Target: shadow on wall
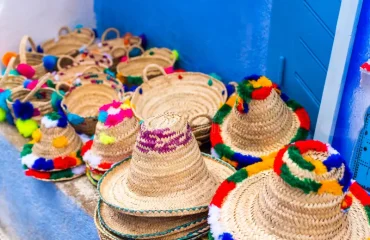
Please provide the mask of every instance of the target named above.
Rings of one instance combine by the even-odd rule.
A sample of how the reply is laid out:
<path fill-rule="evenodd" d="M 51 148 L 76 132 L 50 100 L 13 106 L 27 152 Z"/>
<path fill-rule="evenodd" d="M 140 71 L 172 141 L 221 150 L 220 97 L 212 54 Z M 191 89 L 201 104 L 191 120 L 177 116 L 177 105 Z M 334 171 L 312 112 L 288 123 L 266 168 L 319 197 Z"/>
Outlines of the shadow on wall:
<path fill-rule="evenodd" d="M 134 0 L 121 1 L 117 0 L 95 0 L 95 10 L 97 21 L 97 27 L 100 35 L 108 27 L 117 27 L 122 33 L 129 32 L 136 34 L 146 33 L 149 46 L 166 47 L 179 50 L 180 60 L 179 66 L 189 71 L 200 71 L 206 73 L 214 72 L 222 77 L 224 81 L 239 81 L 245 76 L 255 73 L 260 74 L 265 74 L 266 70 L 267 48 L 269 33 L 272 0 L 247 0 L 225 1 L 198 0 L 178 1 L 168 0 L 154 1 L 146 0 L 138 2 Z"/>
<path fill-rule="evenodd" d="M 333 140 L 333 147 L 339 151 L 347 162 L 349 162 L 358 137 L 361 129 L 363 126 L 365 113 L 370 104 L 370 89 L 360 88 L 360 72 L 359 70 L 362 63 L 366 62 L 370 56 L 370 0 L 363 0 L 363 5 L 359 20 L 358 27 L 352 52 L 350 63 L 344 88 L 337 122 Z"/>

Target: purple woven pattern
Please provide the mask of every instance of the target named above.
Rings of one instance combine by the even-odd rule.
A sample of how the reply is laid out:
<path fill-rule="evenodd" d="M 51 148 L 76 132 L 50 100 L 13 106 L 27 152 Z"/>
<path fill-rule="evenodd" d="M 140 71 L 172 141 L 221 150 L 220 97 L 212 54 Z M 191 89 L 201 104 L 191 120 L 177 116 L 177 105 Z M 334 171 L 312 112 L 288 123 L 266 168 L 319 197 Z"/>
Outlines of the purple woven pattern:
<path fill-rule="evenodd" d="M 140 132 L 140 136 L 138 139 L 136 146 L 138 150 L 144 153 L 152 152 L 163 153 L 171 152 L 185 145 L 190 142 L 193 136 L 191 129 L 189 125 L 187 126 L 186 131 L 182 132 L 176 132 L 172 131 L 168 128 L 151 130 L 146 130 L 143 124 Z"/>

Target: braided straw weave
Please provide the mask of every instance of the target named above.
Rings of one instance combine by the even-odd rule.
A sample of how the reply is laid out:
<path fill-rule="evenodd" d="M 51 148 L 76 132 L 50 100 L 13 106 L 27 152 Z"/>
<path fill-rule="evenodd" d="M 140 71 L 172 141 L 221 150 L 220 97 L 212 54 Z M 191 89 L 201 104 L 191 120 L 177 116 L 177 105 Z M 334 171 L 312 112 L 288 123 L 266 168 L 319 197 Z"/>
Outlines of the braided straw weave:
<path fill-rule="evenodd" d="M 40 79 L 34 89 L 30 90 L 21 86 L 16 87 L 12 90 L 10 98 L 6 100 L 7 105 L 13 117 L 15 118 L 13 107 L 13 103 L 18 99 L 22 102 L 27 102 L 27 101 L 31 102 L 34 108 L 39 110 L 40 114 L 41 115 L 32 117 L 32 118 L 38 122 L 40 122 L 41 118 L 45 115 L 53 111 L 53 107 L 51 101 L 51 95 L 55 90 L 51 88 L 47 87 L 48 88 L 42 88 L 42 87 L 50 77 L 50 74 L 46 74 Z M 41 94 L 43 97 L 39 99 L 36 95 L 37 93 Z"/>
<path fill-rule="evenodd" d="M 80 29 L 79 33 L 77 29 L 75 31 L 71 31 L 68 27 L 65 26 L 59 29 L 58 35 L 59 35 L 57 40 L 53 39 L 48 40 L 41 45 L 42 48 L 45 54 L 49 54 L 58 56 L 63 55 L 74 55 L 78 54 L 79 50 L 82 48 L 90 46 L 94 42 L 95 38 L 95 33 L 90 29 L 86 28 Z M 66 34 L 62 34 L 65 30 Z"/>
<path fill-rule="evenodd" d="M 12 57 L 10 60 L 8 65 L 4 74 L 0 79 L 0 88 L 3 89 L 11 89 L 15 88 L 19 86 L 23 86 L 23 82 L 27 79 L 23 76 L 19 75 L 20 76 L 13 75 L 9 75 L 10 71 L 14 67 L 14 63 L 16 59 L 15 57 Z"/>
<path fill-rule="evenodd" d="M 102 200 L 107 204 L 129 215 L 165 217 L 170 216 L 181 216 L 190 215 L 208 211 L 207 205 L 210 201 L 210 198 L 221 181 L 234 172 L 233 168 L 229 165 L 200 152 L 199 148 L 185 117 L 172 113 L 167 113 L 145 120 L 141 127 L 140 132 L 133 150 L 132 159 L 125 160 L 111 168 L 102 178 L 99 182 L 98 188 Z"/>
<path fill-rule="evenodd" d="M 43 76 L 47 72 L 45 68 L 44 67 L 43 62 L 42 60 L 44 55 L 40 53 L 37 52 L 35 43 L 34 42 L 29 36 L 23 36 L 20 43 L 19 52 L 14 62 L 12 68 L 16 68 L 17 65 L 21 63 L 30 65 L 35 70 L 35 74 L 33 77 L 34 79 L 38 79 Z M 31 52 L 28 52 L 27 45 L 27 43 L 29 43 L 31 47 Z"/>
<path fill-rule="evenodd" d="M 90 140 L 85 144 L 84 151 L 82 155 L 84 159 L 88 164 L 88 165 L 96 170 L 105 171 L 109 169 L 114 164 L 128 157 L 132 154 L 132 149 L 139 131 L 139 122 L 135 117 L 130 107 L 129 103 L 123 103 L 113 101 L 115 102 L 102 106 L 99 110 L 98 122 L 96 128 L 94 140 Z"/>
<path fill-rule="evenodd" d="M 135 115 L 140 119 L 144 120 L 150 117 L 167 112 L 176 112 L 181 114 L 187 118 L 190 122 L 195 135 L 198 141 L 203 142 L 207 142 L 209 138 L 209 131 L 211 124 L 210 118 L 212 118 L 220 107 L 226 100 L 226 90 L 224 84 L 211 76 L 200 73 L 194 73 L 190 72 L 167 74 L 157 65 L 148 65 L 143 72 L 144 83 L 134 92 L 131 102 Z M 155 68 L 160 70 L 163 75 L 154 78 L 149 81 L 147 77 L 147 73 L 151 68 Z"/>
<path fill-rule="evenodd" d="M 82 75 L 75 81 L 73 86 L 69 88 L 62 102 L 62 107 L 67 115 L 73 114 L 83 118 L 83 123 L 77 124 L 71 122 L 76 131 L 90 135 L 94 134 L 96 125 L 97 124 L 99 109 L 102 105 L 107 104 L 115 100 L 121 100 L 123 92 L 123 88 L 121 83 L 109 75 L 105 74 L 88 73 Z M 58 92 L 64 84 L 61 83 L 56 86 Z"/>
<path fill-rule="evenodd" d="M 211 231 L 213 239 L 280 239 L 303 240 L 313 239 L 317 240 L 342 239 L 368 239 L 370 232 L 369 220 L 364 206 L 360 203 L 361 199 L 353 192 L 349 194 L 348 190 L 351 183 L 351 173 L 345 162 L 331 146 L 320 142 L 312 141 L 299 141 L 279 151 L 277 155 L 273 164 L 274 171 L 269 170 L 258 173 L 258 169 L 266 169 L 266 163 L 257 163 L 242 169 L 222 183 L 215 196 L 210 206 L 210 213 L 208 221 L 211 226 Z M 370 200 L 365 191 L 366 203 Z"/>
<path fill-rule="evenodd" d="M 104 69 L 108 68 L 112 65 L 112 61 L 106 56 L 94 55 L 90 54 L 89 56 L 84 59 L 78 61 L 67 55 L 62 56 L 58 59 L 57 66 L 59 70 L 54 76 L 54 82 L 65 82 L 71 84 L 74 79 L 79 76 L 83 74 L 88 72 L 93 73 L 103 73 Z M 62 63 L 66 61 L 66 60 L 72 63 L 65 66 L 64 67 Z"/>

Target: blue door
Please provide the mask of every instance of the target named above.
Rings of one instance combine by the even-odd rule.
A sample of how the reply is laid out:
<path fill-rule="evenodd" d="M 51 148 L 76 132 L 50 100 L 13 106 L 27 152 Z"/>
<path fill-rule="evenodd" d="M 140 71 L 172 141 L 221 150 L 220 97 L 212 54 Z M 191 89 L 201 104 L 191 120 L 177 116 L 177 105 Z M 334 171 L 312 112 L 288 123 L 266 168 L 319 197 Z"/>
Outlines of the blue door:
<path fill-rule="evenodd" d="M 270 78 L 281 86 L 283 91 L 290 97 L 296 100 L 306 108 L 311 118 L 311 129 L 314 130 L 317 118 L 330 57 L 341 1 L 337 0 L 274 0 L 272 5 L 271 26 L 271 30 L 269 42 L 267 73 Z"/>

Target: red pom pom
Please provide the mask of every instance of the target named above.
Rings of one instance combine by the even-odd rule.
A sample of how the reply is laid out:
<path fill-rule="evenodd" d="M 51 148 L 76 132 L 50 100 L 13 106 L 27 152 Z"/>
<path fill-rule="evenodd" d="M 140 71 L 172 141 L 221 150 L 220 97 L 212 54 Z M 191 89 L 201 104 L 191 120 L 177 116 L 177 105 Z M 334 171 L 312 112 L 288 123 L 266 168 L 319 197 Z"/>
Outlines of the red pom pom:
<path fill-rule="evenodd" d="M 91 149 L 93 142 L 93 140 L 90 140 L 86 142 L 84 146 L 82 146 L 81 151 L 81 156 L 84 156 L 87 151 Z"/>
<path fill-rule="evenodd" d="M 280 176 L 281 172 L 281 168 L 283 164 L 283 160 L 282 159 L 284 155 L 288 148 L 288 146 L 286 146 L 280 150 L 279 151 L 276 156 L 275 158 L 274 165 L 274 170 L 276 174 Z"/>
<path fill-rule="evenodd" d="M 182 75 L 178 75 L 178 79 L 182 80 L 181 79 L 183 78 Z"/>
<path fill-rule="evenodd" d="M 366 191 L 356 182 L 355 182 L 350 186 L 350 190 L 355 197 L 360 201 L 362 205 L 366 206 L 370 206 L 370 197 Z"/>
<path fill-rule="evenodd" d="M 219 187 L 217 190 L 215 195 L 212 200 L 211 204 L 212 204 L 220 208 L 225 198 L 228 194 L 231 191 L 236 187 L 236 183 L 232 182 L 230 182 L 227 180 L 225 180 Z"/>
<path fill-rule="evenodd" d="M 65 169 L 69 168 L 68 161 L 65 161 L 64 158 L 60 157 L 58 157 L 54 159 L 54 169 Z"/>
<path fill-rule="evenodd" d="M 369 65 L 366 61 L 365 63 L 361 65 L 361 68 L 367 70 L 365 71 L 370 71 L 370 63 Z"/>
<path fill-rule="evenodd" d="M 113 163 L 100 163 L 98 166 L 98 168 L 107 170 L 111 168 L 112 164 Z"/>
<path fill-rule="evenodd" d="M 48 172 L 42 172 L 30 169 L 29 169 L 25 171 L 25 175 L 27 176 L 34 177 L 40 179 L 49 179 L 50 177 L 50 173 Z"/>
<path fill-rule="evenodd" d="M 213 147 L 218 144 L 222 144 L 223 142 L 221 135 L 221 132 L 220 125 L 216 124 L 217 123 L 212 123 L 210 135 L 211 146 Z"/>
<path fill-rule="evenodd" d="M 75 167 L 77 165 L 77 161 L 76 158 L 69 156 L 65 157 L 63 158 L 65 159 L 63 159 L 67 166 L 68 166 L 67 168 Z"/>
<path fill-rule="evenodd" d="M 295 112 L 300 122 L 300 127 L 305 129 L 308 130 L 310 129 L 310 120 L 309 116 L 307 112 L 304 108 L 300 108 L 295 111 Z"/>
<path fill-rule="evenodd" d="M 310 150 L 312 150 L 318 152 L 324 152 L 328 151 L 327 145 L 319 141 L 315 140 L 306 140 L 304 141 L 298 141 L 293 144 L 299 149 L 299 150 L 301 154 L 303 154 Z"/>
<path fill-rule="evenodd" d="M 32 79 L 32 78 L 35 74 L 35 71 L 33 67 L 27 64 L 19 64 L 16 69 L 19 73 L 27 78 Z"/>
<path fill-rule="evenodd" d="M 175 70 L 173 71 L 175 72 L 187 72 L 183 69 L 177 69 Z"/>
<path fill-rule="evenodd" d="M 252 99 L 259 100 L 263 100 L 267 98 L 270 94 L 272 89 L 272 87 L 261 87 L 263 88 L 255 89 L 252 93 Z"/>

